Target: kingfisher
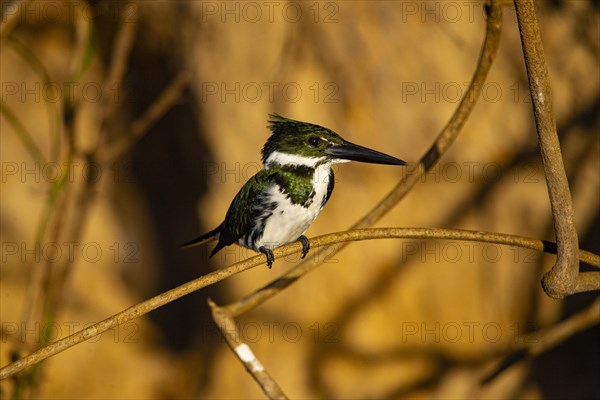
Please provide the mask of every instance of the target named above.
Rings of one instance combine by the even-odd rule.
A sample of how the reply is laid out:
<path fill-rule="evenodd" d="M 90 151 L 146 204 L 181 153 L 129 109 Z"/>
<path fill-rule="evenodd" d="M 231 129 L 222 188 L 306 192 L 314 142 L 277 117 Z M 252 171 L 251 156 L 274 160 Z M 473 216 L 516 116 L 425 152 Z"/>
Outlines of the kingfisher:
<path fill-rule="evenodd" d="M 277 114 L 270 114 L 269 128 L 272 133 L 262 149 L 263 168 L 246 182 L 234 198 L 223 221 L 217 228 L 181 246 L 188 247 L 199 245 L 215 238 L 219 239 L 216 247 L 212 250 L 211 257 L 224 247 L 236 243 L 241 246 L 265 254 L 270 269 L 274 261 L 273 249 L 298 240 L 302 245 L 302 259 L 306 256 L 310 247 L 309 241 L 304 234 L 328 201 L 334 188 L 334 175 L 332 165 L 352 161 L 392 165 L 407 165 L 406 162 L 394 157 L 347 141 L 333 131 L 324 127 L 283 117 Z"/>

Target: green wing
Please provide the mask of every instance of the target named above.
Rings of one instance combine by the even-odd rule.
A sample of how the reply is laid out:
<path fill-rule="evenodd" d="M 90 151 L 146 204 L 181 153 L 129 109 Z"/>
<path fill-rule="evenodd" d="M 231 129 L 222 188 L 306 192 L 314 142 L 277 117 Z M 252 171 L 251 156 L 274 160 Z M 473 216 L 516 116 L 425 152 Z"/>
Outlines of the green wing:
<path fill-rule="evenodd" d="M 250 179 L 246 183 L 237 194 L 231 204 L 225 218 L 223 229 L 219 238 L 219 242 L 213 251 L 213 254 L 225 246 L 235 243 L 241 238 L 249 234 L 257 221 L 262 216 L 264 221 L 268 216 L 269 207 L 274 210 L 275 205 L 264 204 L 269 200 L 266 199 L 268 190 L 276 183 L 276 177 L 272 170 L 261 170 Z"/>

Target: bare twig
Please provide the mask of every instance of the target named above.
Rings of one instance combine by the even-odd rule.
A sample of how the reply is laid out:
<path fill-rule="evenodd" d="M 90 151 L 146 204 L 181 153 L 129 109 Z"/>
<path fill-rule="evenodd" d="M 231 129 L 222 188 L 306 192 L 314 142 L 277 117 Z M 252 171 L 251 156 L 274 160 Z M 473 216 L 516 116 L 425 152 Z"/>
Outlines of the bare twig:
<path fill-rule="evenodd" d="M 523 360 L 538 356 L 554 348 L 574 335 L 600 323 L 600 299 L 597 299 L 594 303 L 567 319 L 547 329 L 529 334 L 524 336 L 513 350 L 509 356 L 505 357 L 500 363 L 495 365 L 492 372 L 485 372 L 482 383 L 489 383 L 505 371 Z"/>
<path fill-rule="evenodd" d="M 67 180 L 62 180 L 53 186 L 49 194 L 49 202 L 41 226 L 44 232 L 52 212 L 55 226 L 52 235 L 53 241 L 58 242 L 58 236 L 65 236 L 65 242 L 76 242 L 80 236 L 88 215 L 89 208 L 95 196 L 98 180 L 85 177 L 83 183 L 76 190 L 68 190 L 73 185 L 66 185 Z M 112 147 L 107 143 L 108 131 L 107 123 L 114 116 L 118 104 L 107 96 L 102 104 L 103 123 L 96 149 L 88 154 L 82 154 L 78 146 L 74 125 L 75 99 L 67 97 L 65 107 L 65 134 L 67 138 L 68 152 L 67 159 L 69 163 L 75 155 L 84 156 L 83 160 L 86 164 L 102 162 L 107 166 L 114 158 L 98 160 L 98 154 L 104 154 L 104 150 Z M 34 280 L 46 289 L 42 313 L 43 324 L 51 323 L 61 303 L 65 285 L 71 272 L 74 261 L 72 258 L 65 258 L 54 265 L 48 261 L 42 270 L 45 276 Z M 120 86 L 126 71 L 130 53 L 135 40 L 135 24 L 131 19 L 121 20 L 104 86 L 107 91 Z M 140 119 L 134 122 L 129 130 L 130 135 L 123 135 L 128 141 L 127 146 L 123 146 L 122 151 L 130 146 L 179 99 L 184 79 L 181 74 L 176 80 L 159 98 Z M 89 50 L 90 40 L 79 40 L 78 43 L 85 48 L 78 52 L 73 65 L 75 69 L 72 75 L 76 81 L 84 73 L 93 53 Z M 17 132 L 38 162 L 43 165 L 46 161 L 33 140 L 29 140 L 28 133 L 14 117 Z M 35 72 L 40 72 L 45 81 L 50 80 L 40 63 L 29 62 Z M 35 382 L 40 370 L 36 368 L 24 382 L 35 389 Z M 61 222 L 68 212 L 71 221 L 77 221 L 73 226 L 66 226 Z M 48 349 L 47 337 L 42 335 L 38 344 L 40 348 Z M 2 105 L 2 112 L 12 123 L 10 110 Z M 59 194 L 63 200 L 60 207 L 54 207 Z M 84 27 L 77 32 L 87 33 Z M 126 7 L 137 7 L 134 2 Z M 27 60 L 37 61 L 30 56 Z M 64 233 L 62 227 L 68 228 Z M 25 56 L 30 54 L 22 52 Z"/>
<path fill-rule="evenodd" d="M 550 297 L 563 298 L 568 295 L 580 292 L 600 289 L 600 274 L 580 274 L 577 259 L 578 239 L 574 221 L 573 206 L 556 129 L 556 123 L 553 109 L 551 89 L 537 20 L 533 0 L 514 0 L 532 100 L 535 119 L 554 223 L 555 232 L 558 248 L 558 255 L 555 266 L 544 276 L 542 283 L 545 291 Z"/>
<path fill-rule="evenodd" d="M 575 333 L 580 332 L 590 327 L 600 323 L 600 299 L 596 299 L 596 301 L 586 308 L 569 318 L 540 333 L 528 335 L 524 338 L 524 343 L 531 343 L 527 346 L 528 352 L 531 356 L 538 356 L 550 350 L 574 335 Z"/>
<path fill-rule="evenodd" d="M 108 330 L 138 317 L 195 291 L 223 280 L 231 276 L 247 270 L 266 262 L 265 256 L 261 254 L 208 274 L 186 283 L 131 307 L 89 327 L 57 341 L 27 356 L 0 369 L 0 379 L 4 379 L 18 372 L 27 367 L 38 363 L 79 343 L 99 335 Z M 484 242 L 525 248 L 552 253 L 553 248 L 552 244 L 540 240 L 504 234 L 452 229 L 420 228 L 366 228 L 329 234 L 313 238 L 310 242 L 313 249 L 320 247 L 342 242 L 387 238 L 434 239 L 460 240 Z M 275 257 L 280 257 L 301 252 L 302 247 L 299 243 L 295 242 L 274 250 Z M 580 250 L 580 257 L 581 261 L 600 268 L 600 256 Z M 278 289 L 272 285 L 268 288 L 272 292 L 283 290 L 283 286 Z"/>
<path fill-rule="evenodd" d="M 46 159 L 29 132 L 24 126 L 20 120 L 8 107 L 4 102 L 0 101 L 0 113 L 4 116 L 15 131 L 17 135 L 32 158 L 39 166 L 41 169 L 46 163 Z"/>
<path fill-rule="evenodd" d="M 502 28 L 502 6 L 500 2 L 491 0 L 485 3 L 487 18 L 486 32 L 475 71 L 468 89 L 454 113 L 433 144 L 421 158 L 419 163 L 410 166 L 404 178 L 369 212 L 351 227 L 352 229 L 368 227 L 377 222 L 403 198 L 407 195 L 412 188 L 421 180 L 423 175 L 436 164 L 445 152 L 455 140 L 479 98 L 487 76 L 496 55 L 499 44 Z M 274 284 L 287 286 L 295 282 L 300 278 L 320 265 L 311 258 L 299 264 L 281 277 L 238 301 L 226 306 L 234 315 L 238 316 L 270 299 L 276 293 L 271 290 Z M 345 247 L 341 245 L 326 252 L 327 256 L 324 261 Z"/>
<path fill-rule="evenodd" d="M 528 347 L 528 351 L 531 356 L 538 356 L 550 350 L 571 337 L 575 334 L 600 323 L 600 299 L 597 299 L 594 303 L 568 319 L 557 324 L 544 332 L 528 335 L 524 341 L 532 343 Z"/>
<path fill-rule="evenodd" d="M 248 345 L 241 340 L 241 336 L 234 319 L 230 312 L 225 309 L 220 307 L 209 298 L 208 303 L 211 308 L 213 319 L 230 348 L 235 354 L 262 389 L 269 399 L 287 399 L 287 397 L 283 392 L 277 383 L 265 369 L 261 362 L 258 360 Z"/>
<path fill-rule="evenodd" d="M 423 175 L 434 166 L 453 143 L 473 110 L 478 100 L 490 69 L 496 56 L 502 30 L 502 6 L 499 1 L 491 0 L 486 2 L 485 7 L 487 16 L 486 33 L 481 49 L 477 65 L 469 86 L 457 108 L 430 148 L 421 158 L 419 163 L 410 167 L 406 178 L 399 181 L 392 191 L 358 222 L 354 224 L 352 228 L 360 228 L 370 226 L 379 220 L 404 197 L 415 185 L 421 181 Z"/>
<path fill-rule="evenodd" d="M 9 34 L 16 25 L 19 20 L 19 18 L 23 13 L 23 8 L 26 7 L 31 0 L 15 0 L 7 4 L 3 4 L 2 8 L 3 13 L 0 22 L 0 38 L 5 36 Z"/>
<path fill-rule="evenodd" d="M 134 19 L 124 18 L 120 21 L 119 30 L 116 35 L 114 48 L 108 73 L 103 85 L 106 92 L 121 85 L 127 67 L 129 56 L 135 40 L 136 24 Z M 66 235 L 66 242 L 74 242 L 78 241 L 85 226 L 89 208 L 95 196 L 95 190 L 99 181 L 90 176 L 84 176 L 84 180 L 78 190 L 71 191 L 72 195 L 61 209 L 55 214 L 60 215 L 65 213 L 67 203 L 70 220 L 78 222 L 69 226 Z M 48 276 L 45 280 L 46 284 L 45 314 L 54 315 L 57 311 L 62 299 L 63 289 L 71 273 L 75 259 L 66 257 L 55 266 L 50 265 L 45 269 Z M 107 95 L 103 104 L 103 128 L 100 133 L 99 146 L 90 154 L 84 155 L 84 171 L 88 165 L 98 162 L 96 154 L 104 145 L 103 140 L 107 135 L 106 130 L 107 123 L 114 114 L 117 104 Z M 69 147 L 69 158 L 81 153 L 77 141 L 73 115 L 65 119 L 65 133 Z M 86 49 L 89 45 L 88 40 L 78 40 L 80 49 L 76 53 L 72 76 L 77 77 L 83 72 L 85 59 Z M 65 108 L 67 113 L 74 113 L 74 99 L 67 97 Z M 129 8 L 138 7 L 135 3 L 129 3 L 124 7 Z M 58 240 L 59 229 L 52 241 Z M 131 11 L 123 14 L 130 15 Z M 58 227 L 63 226 L 59 222 Z"/>
<path fill-rule="evenodd" d="M 126 153 L 148 130 L 148 128 L 158 120 L 176 104 L 180 99 L 183 91 L 190 82 L 190 73 L 183 71 L 178 74 L 175 78 L 165 89 L 161 94 L 150 106 L 143 115 L 133 122 L 127 135 L 121 136 L 112 143 L 101 149 L 98 154 L 98 160 L 102 163 L 108 163 L 117 161 L 119 157 Z"/>
<path fill-rule="evenodd" d="M 4 39 L 5 43 L 13 49 L 27 64 L 36 75 L 42 80 L 44 85 L 50 86 L 52 83 L 51 78 L 47 69 L 36 55 L 29 47 L 13 36 L 10 36 Z M 46 101 L 45 104 L 49 121 L 49 125 L 51 148 L 49 160 L 56 161 L 59 155 L 60 137 L 60 112 L 57 103 Z"/>
<path fill-rule="evenodd" d="M 108 93 L 116 88 L 120 88 L 124 77 L 132 47 L 135 41 L 137 22 L 137 18 L 124 17 L 120 24 L 119 30 L 116 36 L 115 45 L 112 52 L 110 68 L 108 72 L 107 77 L 104 83 L 104 91 Z M 118 102 L 113 100 L 111 96 L 106 96 L 106 100 L 104 106 L 104 120 L 109 119 L 113 114 L 116 109 Z M 124 7 L 128 8 L 121 14 L 124 16 L 130 16 L 137 6 L 135 3 L 129 3 Z"/>
<path fill-rule="evenodd" d="M 53 228 L 50 234 L 50 242 L 57 243 L 65 226 L 64 220 L 70 208 L 68 204 L 72 197 L 73 185 L 68 184 L 73 181 L 73 172 L 70 168 L 63 177 L 51 185 L 43 212 L 39 220 L 36 236 L 35 243 L 40 244 L 44 243 L 46 232 L 52 221 Z M 33 318 L 33 308 L 37 303 L 39 295 L 44 294 L 44 310 L 41 318 L 51 318 L 57 311 L 54 307 L 55 301 L 63 290 L 61 279 L 56 280 L 55 275 L 61 274 L 61 266 L 68 265 L 61 261 L 57 263 L 46 260 L 44 265 L 33 269 L 33 273 L 29 281 L 25 304 L 23 321 L 27 321 Z M 67 165 L 71 164 L 77 151 L 74 125 L 76 109 L 70 90 L 64 100 L 63 121 L 63 128 L 61 132 L 59 106 L 51 102 L 45 101 L 50 118 L 51 154 L 50 160 L 56 161 L 61 151 L 61 133 L 65 135 L 67 147 L 63 162 Z M 86 55 L 93 54 L 93 46 L 90 40 L 90 20 L 79 15 L 75 20 L 76 44 L 71 63 L 68 82 L 74 82 L 79 80 L 85 64 Z M 28 63 L 35 72 L 43 79 L 44 83 L 49 85 L 51 81 L 48 71 L 34 53 L 26 46 L 13 38 L 9 38 L 14 48 Z M 46 337 L 37 344 L 41 347 L 47 344 Z"/>

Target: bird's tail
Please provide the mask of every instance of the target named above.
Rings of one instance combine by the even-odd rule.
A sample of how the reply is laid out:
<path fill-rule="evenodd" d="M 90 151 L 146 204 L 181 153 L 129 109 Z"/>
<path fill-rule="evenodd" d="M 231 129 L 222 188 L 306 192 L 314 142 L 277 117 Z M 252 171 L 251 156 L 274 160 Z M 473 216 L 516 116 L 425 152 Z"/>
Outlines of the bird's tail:
<path fill-rule="evenodd" d="M 225 223 L 221 223 L 218 227 L 193 240 L 181 245 L 182 248 L 187 248 L 192 247 L 206 243 L 215 239 L 218 239 Z"/>

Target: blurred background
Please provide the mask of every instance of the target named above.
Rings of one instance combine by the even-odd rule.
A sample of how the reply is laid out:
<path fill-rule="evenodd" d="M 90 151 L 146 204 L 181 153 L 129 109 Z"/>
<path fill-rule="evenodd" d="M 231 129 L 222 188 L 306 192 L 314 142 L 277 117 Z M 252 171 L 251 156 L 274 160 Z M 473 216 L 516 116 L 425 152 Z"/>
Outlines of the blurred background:
<path fill-rule="evenodd" d="M 242 184 L 261 168 L 260 150 L 268 135 L 268 112 L 329 127 L 349 140 L 413 162 L 419 160 L 457 107 L 474 71 L 486 26 L 481 1 L 228 2 L 2 1 L 0 154 L 2 168 L 0 229 L 2 237 L 0 365 L 182 283 L 255 254 L 234 245 L 209 260 L 210 246 L 182 250 L 179 245 L 218 225 Z M 518 362 L 487 384 L 480 384 L 486 370 L 529 338 L 528 334 L 549 328 L 591 303 L 598 294 L 579 294 L 560 302 L 544 295 L 539 279 L 553 264 L 556 257 L 508 247 L 448 241 L 377 240 L 352 244 L 299 282 L 237 320 L 241 335 L 289 397 L 297 398 L 599 398 L 599 326 L 583 331 L 538 357 Z M 211 319 L 207 297 L 223 305 L 241 298 L 292 268 L 299 256 L 276 260 L 273 269 L 258 267 L 197 292 L 58 355 L 26 373 L 0 383 L 3 398 L 260 398 L 264 395 L 225 344 Z M 501 232 L 553 241 L 553 227 L 528 90 L 514 8 L 507 2 L 499 52 L 477 105 L 451 150 L 377 226 L 460 228 Z M 599 1 L 536 1 L 554 98 L 554 106 L 582 249 L 600 253 Z M 407 172 L 400 168 L 353 163 L 335 167 L 336 188 L 326 208 L 307 233 L 309 237 L 346 229 L 372 208 Z"/>

